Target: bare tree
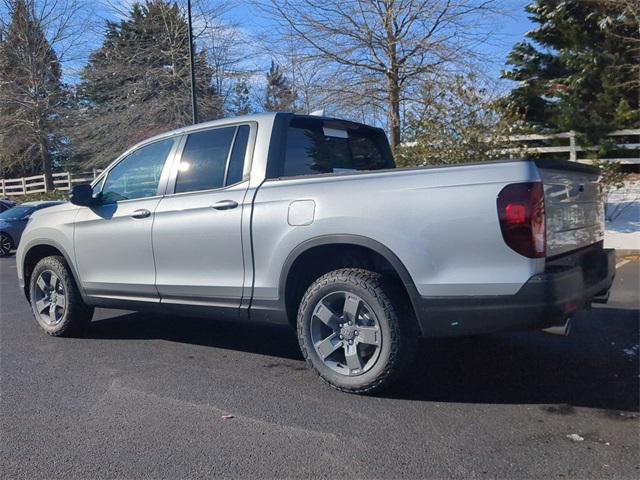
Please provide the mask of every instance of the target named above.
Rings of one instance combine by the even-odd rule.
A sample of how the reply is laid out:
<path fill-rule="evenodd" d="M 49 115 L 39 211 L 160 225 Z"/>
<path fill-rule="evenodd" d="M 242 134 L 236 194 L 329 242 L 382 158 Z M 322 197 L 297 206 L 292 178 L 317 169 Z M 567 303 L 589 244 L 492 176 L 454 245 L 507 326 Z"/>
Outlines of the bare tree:
<path fill-rule="evenodd" d="M 3 0 L 2 9 L 8 18 L 0 26 L 0 154 L 3 176 L 8 172 L 25 173 L 43 172 L 45 176 L 45 189 L 53 190 L 52 169 L 55 159 L 64 147 L 59 119 L 69 97 L 62 81 L 62 62 L 71 58 L 80 38 L 79 18 L 86 13 L 85 6 L 74 0 Z"/>
<path fill-rule="evenodd" d="M 202 26 L 196 37 L 197 44 L 206 52 L 206 57 L 212 70 L 212 87 L 221 98 L 224 105 L 228 108 L 238 83 L 256 73 L 256 69 L 252 62 L 257 54 L 252 44 L 251 40 L 237 24 L 225 21 L 224 17 L 225 11 L 216 10 L 212 12 L 202 12 L 195 18 L 203 20 L 197 23 Z"/>
<path fill-rule="evenodd" d="M 334 65 L 337 70 L 336 78 L 348 79 L 346 88 L 370 95 L 370 100 L 384 102 L 392 147 L 397 147 L 401 140 L 401 104 L 416 81 L 427 75 L 434 75 L 441 69 L 459 67 L 469 61 L 475 54 L 475 47 L 485 39 L 487 34 L 476 27 L 484 15 L 495 12 L 496 0 L 327 0 L 320 2 L 313 0 L 271 0 L 269 6 L 263 8 L 280 22 L 281 32 L 288 35 L 293 31 L 299 40 L 299 51 L 309 58 L 320 58 Z"/>

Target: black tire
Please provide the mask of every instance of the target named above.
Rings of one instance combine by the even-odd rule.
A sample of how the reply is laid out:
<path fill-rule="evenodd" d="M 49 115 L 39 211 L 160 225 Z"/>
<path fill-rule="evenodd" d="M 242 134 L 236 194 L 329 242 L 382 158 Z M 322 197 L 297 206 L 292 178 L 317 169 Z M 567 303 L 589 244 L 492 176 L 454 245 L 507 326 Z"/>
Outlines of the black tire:
<path fill-rule="evenodd" d="M 30 281 L 30 301 L 34 315 L 39 325 L 50 336 L 70 337 L 83 336 L 87 331 L 95 309 L 85 304 L 78 289 L 72 274 L 63 257 L 57 256 L 50 256 L 44 258 L 37 263 L 32 273 Z M 64 307 L 58 306 L 53 314 L 54 321 L 51 317 L 51 309 L 44 308 L 43 313 L 38 311 L 46 302 L 46 297 L 42 298 L 42 289 L 39 282 L 46 284 L 45 278 L 49 278 L 50 285 L 55 289 L 57 298 L 61 296 L 65 298 Z M 59 280 L 53 285 L 53 277 Z"/>
<path fill-rule="evenodd" d="M 325 382 L 338 390 L 351 393 L 366 394 L 376 392 L 388 387 L 406 374 L 414 358 L 417 345 L 417 327 L 411 308 L 407 305 L 408 299 L 400 293 L 396 284 L 386 282 L 381 274 L 361 269 L 347 268 L 330 272 L 317 279 L 308 289 L 302 299 L 299 309 L 297 321 L 297 333 L 302 352 L 307 362 Z M 312 327 L 312 321 L 317 322 L 319 309 L 333 296 L 345 293 L 344 306 L 348 298 L 360 300 L 369 318 L 375 316 L 377 321 L 375 329 L 379 338 L 376 342 L 376 355 L 362 370 L 354 369 L 340 363 L 332 360 L 333 366 L 323 360 L 317 350 L 318 340 L 314 344 L 313 331 L 318 331 L 318 327 Z M 348 331 L 336 341 L 337 329 L 328 327 L 326 335 L 332 336 L 336 343 L 343 343 L 329 356 L 341 356 L 343 347 L 346 357 L 347 347 L 344 343 L 348 337 L 358 340 Z M 338 324 L 342 330 L 347 315 L 345 306 Z M 361 319 L 362 307 L 357 306 L 355 317 Z M 349 373 L 341 374 L 336 368 L 346 369 Z M 358 320 L 354 320 L 355 328 L 358 328 Z M 353 347 L 358 355 L 358 348 Z"/>
<path fill-rule="evenodd" d="M 9 256 L 11 252 L 14 248 L 13 239 L 6 233 L 1 231 L 0 236 L 0 257 L 5 257 Z"/>

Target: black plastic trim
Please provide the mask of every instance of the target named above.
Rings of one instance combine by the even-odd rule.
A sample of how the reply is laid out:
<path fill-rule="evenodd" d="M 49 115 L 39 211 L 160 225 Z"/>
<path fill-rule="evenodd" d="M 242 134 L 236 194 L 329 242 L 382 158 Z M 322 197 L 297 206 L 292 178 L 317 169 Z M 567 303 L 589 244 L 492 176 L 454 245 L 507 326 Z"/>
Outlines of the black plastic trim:
<path fill-rule="evenodd" d="M 37 239 L 39 240 L 34 240 L 28 243 L 24 250 L 22 269 L 22 273 L 21 286 L 27 299 L 30 297 L 28 292 L 29 286 L 26 281 L 25 274 L 25 262 L 28 252 L 34 248 L 41 246 L 47 246 L 55 248 L 62 254 L 73 275 L 75 282 L 82 297 L 85 302 L 87 301 L 87 297 L 75 267 L 68 254 L 62 246 L 53 240 L 47 240 Z"/>
<path fill-rule="evenodd" d="M 286 136 L 287 128 L 291 119 L 294 115 L 290 113 L 279 113 L 275 115 L 273 123 L 267 161 L 265 179 L 277 178 L 282 174 L 284 159 L 284 154 L 286 147 Z"/>
<path fill-rule="evenodd" d="M 602 244 L 597 244 L 586 250 L 547 264 L 545 272 L 531 277 L 515 295 L 464 297 L 420 297 L 417 303 L 417 316 L 424 336 L 451 336 L 535 329 L 540 329 L 563 323 L 566 318 L 581 310 L 589 308 L 593 300 L 603 296 L 610 290 L 615 274 L 615 251 L 611 249 L 602 249 Z"/>
<path fill-rule="evenodd" d="M 572 161 L 565 160 L 545 159 L 539 159 L 530 160 L 539 168 L 566 171 L 572 171 L 597 175 L 600 175 L 600 168 Z"/>
<path fill-rule="evenodd" d="M 345 244 L 359 246 L 371 249 L 386 259 L 396 272 L 405 286 L 415 312 L 418 300 L 420 296 L 407 269 L 398 257 L 388 248 L 379 242 L 368 237 L 348 234 L 329 234 L 310 239 L 300 244 L 291 251 L 284 263 L 279 280 L 278 299 L 253 299 L 250 306 L 250 316 L 254 319 L 262 319 L 268 321 L 282 323 L 282 319 L 286 319 L 286 310 L 285 299 L 287 278 L 294 263 L 303 253 L 314 247 L 339 244 Z"/>

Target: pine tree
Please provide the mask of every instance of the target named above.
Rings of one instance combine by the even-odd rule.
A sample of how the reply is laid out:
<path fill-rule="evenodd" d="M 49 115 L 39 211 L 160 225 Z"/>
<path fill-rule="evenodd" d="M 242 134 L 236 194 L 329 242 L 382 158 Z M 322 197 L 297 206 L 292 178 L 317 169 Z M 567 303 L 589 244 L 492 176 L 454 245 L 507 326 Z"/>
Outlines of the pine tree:
<path fill-rule="evenodd" d="M 40 19 L 36 17 L 35 12 L 25 0 L 16 0 L 12 5 L 10 21 L 0 44 L 0 159 L 2 176 L 38 174 L 44 173 L 46 189 L 53 190 L 52 173 L 52 158 L 60 148 L 61 133 L 59 120 L 61 111 L 67 99 L 66 91 L 61 81 L 61 67 L 57 56 L 46 36 Z"/>
<path fill-rule="evenodd" d="M 192 120 L 191 109 L 189 51 L 187 23 L 177 6 L 164 0 L 150 0 L 134 4 L 127 18 L 118 23 L 108 22 L 106 34 L 102 46 L 92 54 L 82 74 L 82 81 L 78 89 L 78 97 L 81 108 L 74 118 L 74 152 L 78 161 L 86 161 L 89 165 L 104 166 L 132 144 L 154 134 L 190 124 Z M 222 117 L 222 100 L 211 86 L 212 72 L 202 51 L 195 54 L 196 88 L 200 121 Z"/>
<path fill-rule="evenodd" d="M 558 131 L 575 130 L 584 134 L 591 143 L 600 143 L 606 133 L 616 129 L 637 126 L 639 121 L 638 100 L 638 87 L 640 83 L 640 39 L 637 13 L 633 7 L 635 0 L 535 0 L 525 9 L 539 26 L 527 34 L 529 40 L 516 44 L 506 60 L 512 70 L 502 73 L 504 77 L 521 83 L 506 99 L 532 124 L 543 129 Z"/>
<path fill-rule="evenodd" d="M 266 76 L 267 82 L 265 101 L 263 106 L 265 111 L 271 112 L 284 111 L 290 112 L 295 110 L 295 104 L 297 96 L 289 81 L 281 71 L 279 65 L 272 61 L 270 69 Z"/>
<path fill-rule="evenodd" d="M 236 116 L 252 113 L 252 109 L 249 86 L 245 80 L 241 79 L 236 83 L 232 100 L 231 110 Z"/>

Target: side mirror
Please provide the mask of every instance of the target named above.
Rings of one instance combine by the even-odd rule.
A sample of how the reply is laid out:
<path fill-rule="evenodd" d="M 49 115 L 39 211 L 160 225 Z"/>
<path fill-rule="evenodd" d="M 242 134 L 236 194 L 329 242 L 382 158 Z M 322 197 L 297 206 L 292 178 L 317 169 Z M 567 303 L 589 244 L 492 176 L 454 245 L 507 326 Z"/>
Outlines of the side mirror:
<path fill-rule="evenodd" d="M 89 206 L 94 203 L 93 190 L 90 184 L 80 184 L 72 187 L 69 199 L 72 204 L 80 206 Z"/>

